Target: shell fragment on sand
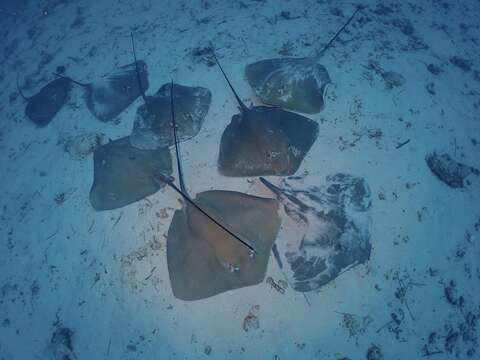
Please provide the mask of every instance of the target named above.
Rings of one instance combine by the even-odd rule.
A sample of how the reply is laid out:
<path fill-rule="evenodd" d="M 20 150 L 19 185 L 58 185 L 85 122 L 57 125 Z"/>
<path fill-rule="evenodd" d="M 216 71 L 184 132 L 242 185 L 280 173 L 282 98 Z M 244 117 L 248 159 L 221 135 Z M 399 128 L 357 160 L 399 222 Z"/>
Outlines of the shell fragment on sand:
<path fill-rule="evenodd" d="M 476 175 L 480 175 L 480 170 L 475 168 L 458 162 L 451 158 L 447 153 L 441 154 L 434 153 L 432 154 L 428 154 L 425 159 L 429 168 L 437 178 L 452 188 L 460 188 L 464 187 L 464 182 L 467 177 L 472 174 Z"/>
<path fill-rule="evenodd" d="M 138 108 L 132 133 L 130 137 L 131 144 L 136 147 L 142 149 L 154 149 L 173 145 L 174 141 L 172 132 L 171 115 L 170 83 L 162 85 L 155 95 L 146 97 L 147 102 Z M 201 87 L 190 87 L 174 84 L 173 89 L 175 117 L 176 119 L 178 140 L 183 141 L 191 138 L 198 134 L 202 126 L 211 103 L 211 93 L 208 89 Z"/>

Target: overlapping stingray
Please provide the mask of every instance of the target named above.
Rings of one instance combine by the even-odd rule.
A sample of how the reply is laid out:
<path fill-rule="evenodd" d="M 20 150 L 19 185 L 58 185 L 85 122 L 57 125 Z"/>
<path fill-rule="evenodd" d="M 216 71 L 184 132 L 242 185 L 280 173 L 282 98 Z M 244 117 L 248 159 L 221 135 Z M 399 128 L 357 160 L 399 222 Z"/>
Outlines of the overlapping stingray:
<path fill-rule="evenodd" d="M 171 83 L 163 85 L 154 96 L 146 96 L 146 102 L 138 108 L 130 140 L 133 146 L 143 149 L 153 149 L 173 145 L 174 141 L 171 128 L 170 89 Z M 173 94 L 177 108 L 176 115 L 176 120 L 178 128 L 178 140 L 183 141 L 188 139 L 197 135 L 201 128 L 211 103 L 211 92 L 207 89 L 203 87 L 190 87 L 177 84 L 173 84 Z"/>
<path fill-rule="evenodd" d="M 318 136 L 318 124 L 314 121 L 298 114 L 286 111 L 278 107 L 256 106 L 247 108 L 239 98 L 217 59 L 213 54 L 218 65 L 236 98 L 241 112 L 233 116 L 231 122 L 224 131 L 221 139 L 218 163 L 219 171 L 226 176 L 236 176 L 291 175 L 295 173 Z"/>
<path fill-rule="evenodd" d="M 291 186 L 291 181 L 284 181 L 285 188 L 275 186 L 262 177 L 261 180 L 277 197 L 282 204 L 286 215 L 299 225 L 298 236 L 289 237 L 284 245 L 279 246 L 280 256 L 289 266 L 285 273 L 294 289 L 301 292 L 316 290 L 327 284 L 346 270 L 356 265 L 365 263 L 369 260 L 371 251 L 369 210 L 371 205 L 371 197 L 370 190 L 364 179 L 345 174 L 337 174 L 326 177 L 326 184 L 305 189 Z"/>
<path fill-rule="evenodd" d="M 97 81 L 90 83 L 85 83 L 71 80 L 78 85 L 82 86 L 86 92 L 86 102 L 87 106 L 93 115 L 98 119 L 104 122 L 112 121 L 148 88 L 148 72 L 146 63 L 141 60 L 120 67 Z"/>
<path fill-rule="evenodd" d="M 172 172 L 171 156 L 168 148 L 152 150 L 141 150 L 132 146 L 127 136 L 96 148 L 94 155 L 94 179 L 90 194 L 90 202 L 95 210 L 108 210 L 122 207 L 151 195 L 160 189 L 165 184 L 157 180 L 158 174 L 165 176 L 170 176 Z"/>
<path fill-rule="evenodd" d="M 183 196 L 186 201 L 186 206 L 175 212 L 168 232 L 167 243 L 167 260 L 172 290 L 175 297 L 184 300 L 200 300 L 230 290 L 259 283 L 264 279 L 270 252 L 280 226 L 280 220 L 277 213 L 278 204 L 277 200 L 261 198 L 237 192 L 213 190 L 199 193 L 194 200 L 190 198 L 184 185 L 180 163 L 174 111 L 173 94 L 171 94 L 171 103 L 174 139 L 177 158 L 177 163 L 181 190 L 175 184 L 162 176 L 160 178 Z"/>
<path fill-rule="evenodd" d="M 272 245 L 278 233 L 280 222 L 277 212 L 278 204 L 276 200 L 261 198 L 237 192 L 216 190 L 199 193 L 193 201 L 219 222 L 242 239 L 246 239 L 255 250 L 255 256 L 251 257 L 245 246 L 190 204 L 175 213 L 168 232 L 167 245 L 167 255 L 169 274 L 173 292 L 176 297 L 183 300 L 198 300 L 241 287 L 254 285 L 263 281 Z"/>
<path fill-rule="evenodd" d="M 71 80 L 66 77 L 61 77 L 50 82 L 46 85 L 36 94 L 31 97 L 26 97 L 19 88 L 17 83 L 18 90 L 20 94 L 27 102 L 25 113 L 28 118 L 37 125 L 41 127 L 45 126 L 50 123 L 61 108 L 68 100 L 71 89 Z"/>
<path fill-rule="evenodd" d="M 331 82 L 330 77 L 326 68 L 318 62 L 325 52 L 339 35 L 351 21 L 360 8 L 357 9 L 347 22 L 335 35 L 329 42 L 316 56 L 303 58 L 276 58 L 263 60 L 247 65 L 245 69 L 245 74 L 248 82 L 256 94 L 265 104 L 279 106 L 286 109 L 312 114 L 320 112 L 324 107 L 324 95 L 326 86 Z"/>
<path fill-rule="evenodd" d="M 174 144 L 174 137 L 171 129 L 172 111 L 171 105 L 174 101 L 176 105 L 176 123 L 178 127 L 176 130 L 178 141 L 186 140 L 198 134 L 202 126 L 211 103 L 211 93 L 208 89 L 201 87 L 191 87 L 175 84 L 171 83 L 165 84 L 152 96 L 146 96 L 144 91 L 141 92 L 145 103 L 138 108 L 130 140 L 133 146 L 142 149 L 155 149 L 161 147 L 169 146 Z M 137 58 L 135 48 L 133 33 L 131 35 L 133 53 L 135 62 Z M 141 82 L 139 73 L 137 82 Z"/>

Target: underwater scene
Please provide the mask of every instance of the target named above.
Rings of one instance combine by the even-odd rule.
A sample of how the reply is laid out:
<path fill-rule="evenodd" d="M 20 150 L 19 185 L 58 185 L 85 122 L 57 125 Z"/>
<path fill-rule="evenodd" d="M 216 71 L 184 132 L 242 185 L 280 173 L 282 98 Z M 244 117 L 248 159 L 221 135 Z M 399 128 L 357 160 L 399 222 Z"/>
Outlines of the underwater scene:
<path fill-rule="evenodd" d="M 341 360 L 480 359 L 480 2 L 472 0 L 369 1 L 299 0 L 0 0 L 1 68 L 0 113 L 0 360 L 181 360 Z"/>

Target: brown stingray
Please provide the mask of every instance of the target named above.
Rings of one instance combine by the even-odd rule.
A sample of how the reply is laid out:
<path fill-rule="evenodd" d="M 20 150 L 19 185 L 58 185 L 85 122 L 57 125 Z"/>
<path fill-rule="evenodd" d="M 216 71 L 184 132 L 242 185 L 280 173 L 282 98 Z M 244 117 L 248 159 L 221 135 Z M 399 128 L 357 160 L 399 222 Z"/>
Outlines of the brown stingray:
<path fill-rule="evenodd" d="M 231 122 L 224 131 L 221 140 L 218 163 L 219 171 L 226 176 L 238 176 L 291 175 L 296 172 L 305 156 L 315 141 L 318 135 L 318 124 L 314 121 L 298 114 L 277 107 L 257 106 L 247 108 L 239 98 L 217 59 L 214 53 L 213 55 L 216 61 L 238 102 L 241 113 L 233 116 Z"/>
<path fill-rule="evenodd" d="M 199 193 L 193 201 L 231 231 L 243 239 L 248 239 L 249 244 L 256 250 L 253 258 L 246 247 L 209 219 L 195 207 L 189 204 L 184 208 L 175 212 L 168 232 L 167 245 L 167 257 L 170 279 L 174 296 L 183 300 L 198 300 L 230 290 L 260 283 L 264 278 L 270 252 L 280 227 L 280 220 L 277 212 L 278 204 L 276 200 L 257 197 L 237 192 L 215 190 Z"/>
<path fill-rule="evenodd" d="M 168 148 L 153 150 L 142 150 L 132 147 L 127 136 L 96 148 L 94 155 L 94 179 L 90 194 L 90 202 L 95 210 L 108 210 L 122 207 L 151 195 L 160 189 L 164 184 L 155 179 L 159 173 L 169 177 L 172 172 L 171 155 Z"/>
<path fill-rule="evenodd" d="M 319 53 L 313 57 L 299 58 L 276 58 L 263 60 L 247 65 L 245 69 L 245 74 L 248 82 L 256 94 L 265 104 L 279 106 L 286 109 L 312 114 L 320 112 L 324 107 L 324 94 L 326 86 L 331 82 L 327 69 L 322 65 L 318 63 L 325 52 L 351 21 L 360 8 L 359 6 L 354 13 L 345 24 Z"/>
<path fill-rule="evenodd" d="M 191 199 L 187 193 L 183 179 L 180 161 L 176 121 L 174 110 L 173 93 L 171 89 L 171 115 L 180 186 L 180 190 L 172 181 L 162 175 L 158 176 L 160 180 L 168 184 L 186 200 L 186 206 L 175 212 L 168 232 L 167 243 L 167 261 L 173 294 L 176 298 L 184 300 L 200 300 L 230 290 L 259 283 L 263 280 L 271 248 L 279 229 L 280 221 L 277 211 L 278 205 L 277 200 L 261 198 L 237 192 L 212 190 L 197 194 L 196 199 Z"/>
<path fill-rule="evenodd" d="M 45 126 L 50 123 L 61 108 L 68 100 L 71 88 L 71 80 L 66 77 L 61 77 L 50 82 L 46 85 L 36 94 L 31 97 L 26 97 L 22 92 L 18 86 L 18 80 L 17 85 L 19 93 L 27 102 L 25 113 L 28 118 L 37 125 L 41 127 Z"/>

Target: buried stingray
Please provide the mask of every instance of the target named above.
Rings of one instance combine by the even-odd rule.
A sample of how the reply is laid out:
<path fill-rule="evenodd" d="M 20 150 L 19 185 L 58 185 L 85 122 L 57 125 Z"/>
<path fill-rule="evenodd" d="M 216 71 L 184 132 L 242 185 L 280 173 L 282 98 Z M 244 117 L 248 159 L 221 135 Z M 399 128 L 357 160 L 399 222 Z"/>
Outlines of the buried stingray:
<path fill-rule="evenodd" d="M 21 90 L 18 84 L 18 77 L 17 80 L 17 85 L 18 91 L 22 97 L 27 101 L 27 105 L 25 109 L 25 113 L 28 118 L 37 125 L 41 127 L 45 126 L 50 123 L 61 108 L 68 100 L 71 89 L 71 80 L 67 77 L 61 77 L 50 82 L 46 85 L 36 94 L 30 97 L 26 97 Z"/>
<path fill-rule="evenodd" d="M 169 149 L 165 148 L 154 150 L 142 150 L 132 147 L 127 136 L 98 147 L 94 153 L 94 180 L 90 192 L 90 203 L 96 211 L 116 209 L 142 199 L 158 191 L 165 184 L 157 181 L 156 176 L 160 173 L 169 177 L 172 171 L 171 156 Z"/>
<path fill-rule="evenodd" d="M 234 95 L 239 105 L 240 114 L 234 115 L 222 135 L 219 152 L 218 165 L 220 173 L 226 176 L 238 176 L 236 177 L 271 175 L 291 175 L 296 172 L 305 156 L 315 141 L 318 135 L 318 124 L 314 121 L 298 114 L 276 107 L 260 106 L 246 107 L 237 94 L 225 73 L 214 53 L 212 54 Z"/>
<path fill-rule="evenodd" d="M 371 192 L 364 179 L 345 174 L 336 174 L 331 176 L 327 176 L 325 185 L 299 189 L 291 185 L 295 178 L 283 182 L 285 186 L 280 188 L 261 178 L 262 183 L 274 193 L 282 205 L 286 215 L 294 221 L 299 227 L 295 232 L 295 236 L 289 237 L 279 250 L 283 254 L 278 254 L 279 260 L 284 260 L 289 266 L 285 271 L 285 275 L 296 291 L 305 292 L 317 290 L 332 281 L 345 271 L 359 264 L 365 263 L 369 260 L 371 252 L 370 225 Z"/>
<path fill-rule="evenodd" d="M 160 174 L 159 179 L 168 184 L 186 199 L 185 207 L 175 212 L 168 231 L 167 244 L 167 260 L 170 280 L 174 297 L 183 300 L 200 300 L 233 289 L 257 284 L 263 281 L 271 249 L 279 230 L 280 220 L 277 212 L 278 206 L 277 200 L 257 197 L 238 192 L 213 190 L 199 193 L 194 200 L 190 198 L 185 188 L 180 163 L 172 94 L 172 114 L 180 189 L 168 178 Z"/>
<path fill-rule="evenodd" d="M 135 119 L 130 141 L 133 146 L 142 149 L 154 149 L 169 146 L 174 144 L 174 140 L 171 128 L 171 105 L 170 96 L 172 92 L 178 110 L 176 114 L 177 132 L 178 140 L 181 141 L 191 138 L 198 134 L 202 126 L 211 103 L 211 92 L 207 89 L 203 87 L 190 87 L 177 84 L 172 84 L 168 83 L 161 86 L 159 90 L 152 96 L 146 96 L 143 90 L 142 95 L 145 103 L 138 108 Z M 136 64 L 136 58 L 133 35 L 132 33 L 132 46 L 135 62 Z M 170 90 L 173 86 L 173 92 Z"/>
<path fill-rule="evenodd" d="M 331 81 L 327 69 L 318 62 L 334 41 L 352 20 L 355 15 L 361 8 L 359 6 L 354 13 L 322 50 L 312 57 L 300 58 L 276 58 L 263 60 L 247 65 L 245 69 L 245 74 L 248 82 L 260 100 L 266 104 L 272 105 L 295 111 L 312 114 L 320 112 L 324 107 L 324 95 L 326 87 Z"/>

